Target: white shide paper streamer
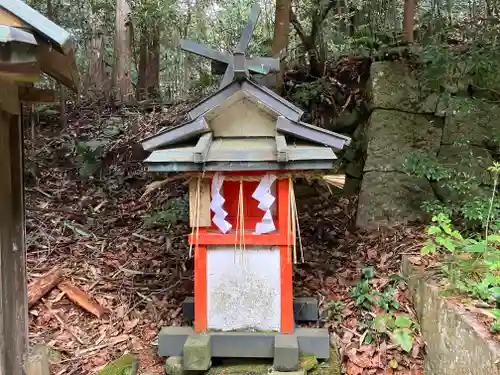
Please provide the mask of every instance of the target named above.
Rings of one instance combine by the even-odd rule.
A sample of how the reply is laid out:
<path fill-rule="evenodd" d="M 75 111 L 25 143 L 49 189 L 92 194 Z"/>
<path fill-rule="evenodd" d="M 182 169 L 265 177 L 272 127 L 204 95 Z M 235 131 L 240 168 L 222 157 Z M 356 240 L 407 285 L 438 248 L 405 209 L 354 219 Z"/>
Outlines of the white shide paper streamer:
<path fill-rule="evenodd" d="M 224 179 L 224 176 L 218 173 L 216 173 L 212 179 L 211 194 L 212 199 L 210 205 L 211 210 L 216 214 L 213 216 L 212 220 L 216 226 L 220 229 L 222 233 L 226 233 L 230 230 L 232 226 L 229 222 L 225 220 L 228 214 L 223 208 L 225 200 L 220 191 L 222 187 Z"/>
<path fill-rule="evenodd" d="M 271 193 L 271 187 L 277 177 L 272 174 L 266 174 L 262 179 L 254 192 L 251 196 L 259 202 L 258 208 L 266 212 L 265 213 L 261 221 L 256 224 L 255 232 L 252 234 L 262 234 L 271 232 L 276 229 L 274 223 L 270 209 L 275 201 L 275 197 Z"/>

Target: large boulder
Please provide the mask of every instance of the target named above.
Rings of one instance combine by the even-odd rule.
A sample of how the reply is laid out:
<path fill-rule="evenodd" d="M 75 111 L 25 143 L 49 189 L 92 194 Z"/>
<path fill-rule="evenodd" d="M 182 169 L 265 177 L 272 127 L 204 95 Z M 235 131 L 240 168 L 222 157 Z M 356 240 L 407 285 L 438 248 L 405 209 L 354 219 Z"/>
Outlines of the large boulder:
<path fill-rule="evenodd" d="M 366 229 L 376 229 L 397 224 L 404 224 L 416 222 L 421 222 L 428 219 L 427 215 L 422 211 L 421 206 L 424 201 L 434 200 L 434 195 L 430 183 L 424 178 L 420 178 L 397 172 L 388 172 L 372 171 L 365 173 L 359 197 L 358 209 L 356 223 L 358 227 Z"/>
<path fill-rule="evenodd" d="M 399 111 L 378 109 L 372 113 L 367 131 L 367 159 L 364 168 L 364 172 L 375 171 L 390 171 L 403 172 L 405 159 L 411 151 L 420 150 L 424 150 L 436 155 L 439 149 L 442 135 L 442 120 L 436 117 L 409 113 Z"/>

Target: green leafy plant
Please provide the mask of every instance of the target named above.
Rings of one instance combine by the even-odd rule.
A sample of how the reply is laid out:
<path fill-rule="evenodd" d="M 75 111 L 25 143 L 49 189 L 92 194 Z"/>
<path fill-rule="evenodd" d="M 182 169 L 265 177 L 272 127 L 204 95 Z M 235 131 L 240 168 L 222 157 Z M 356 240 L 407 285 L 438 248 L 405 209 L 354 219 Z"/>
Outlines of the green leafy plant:
<path fill-rule="evenodd" d="M 373 267 L 367 267 L 363 269 L 363 276 L 350 291 L 350 296 L 354 299 L 356 307 L 362 307 L 369 310 L 376 302 L 376 298 L 371 287 L 370 282 L 374 275 L 374 271 Z"/>
<path fill-rule="evenodd" d="M 368 345 L 372 343 L 376 336 L 376 333 L 373 328 L 374 320 L 369 318 L 369 319 L 358 320 L 356 324 L 357 330 L 362 332 L 366 332 L 365 335 L 363 343 Z"/>
<path fill-rule="evenodd" d="M 99 170 L 101 166 L 101 159 L 106 141 L 98 140 L 92 140 L 90 141 L 83 141 L 75 143 L 75 150 L 77 157 L 77 161 L 79 166 L 79 170 L 80 176 L 84 178 L 88 178 L 94 176 Z"/>
<path fill-rule="evenodd" d="M 494 315 L 494 320 L 491 325 L 490 330 L 492 333 L 496 334 L 500 333 L 500 309 L 497 308 L 492 310 L 492 314 Z"/>
<path fill-rule="evenodd" d="M 395 288 L 391 285 L 389 285 L 384 288 L 382 292 L 380 292 L 376 291 L 375 294 L 378 298 L 377 305 L 387 311 L 390 311 L 394 309 L 398 309 L 399 305 L 398 301 L 394 298 L 395 292 Z"/>
<path fill-rule="evenodd" d="M 422 209 L 430 214 L 435 216 L 441 213 L 461 220 L 472 229 L 479 228 L 485 228 L 493 222 L 496 223 L 500 217 L 500 202 L 492 201 L 483 185 L 482 179 L 468 171 L 474 164 L 475 155 L 465 152 L 458 161 L 461 166 L 468 167 L 464 170 L 457 168 L 450 168 L 443 165 L 435 155 L 420 150 L 407 154 L 403 166 L 406 173 L 410 175 L 426 179 L 435 184 L 446 198 L 442 201 L 437 200 L 427 201 L 422 204 Z M 495 173 L 490 167 L 489 172 Z M 496 188 L 493 195 L 497 195 Z M 455 146 L 461 147 L 460 143 Z"/>
<path fill-rule="evenodd" d="M 475 298 L 498 305 L 500 298 L 500 275 L 499 271 L 500 263 L 500 234 L 490 234 L 490 226 L 496 201 L 498 178 L 500 170 L 500 164 L 496 163 L 488 169 L 495 176 L 491 195 L 484 216 L 485 229 L 483 235 L 479 233 L 470 233 L 466 236 L 455 229 L 451 219 L 448 215 L 442 212 L 432 216 L 432 223 L 427 229 L 427 238 L 421 250 L 421 255 L 434 254 L 440 254 L 440 268 L 450 283 L 449 291 L 463 293 Z M 500 326 L 497 318 L 492 324 L 491 329 L 496 332 Z"/>
<path fill-rule="evenodd" d="M 458 231 L 453 229 L 450 218 L 445 213 L 440 213 L 432 217 L 433 224 L 428 227 L 427 232 L 429 236 L 421 250 L 421 254 L 425 255 L 430 253 L 434 253 L 441 249 L 444 249 L 452 252 L 456 250 L 456 246 L 457 242 L 463 242 L 464 240 L 462 236 Z"/>
<path fill-rule="evenodd" d="M 342 310 L 344 309 L 345 305 L 342 301 L 330 301 L 327 305 L 325 312 L 326 312 L 326 318 L 329 320 L 340 320 L 340 319 L 342 315 Z"/>
<path fill-rule="evenodd" d="M 395 315 L 391 313 L 384 313 L 376 316 L 373 322 L 373 329 L 376 333 L 388 335 L 394 343 L 400 346 L 404 351 L 409 352 L 411 351 L 414 341 L 414 332 L 417 326 L 409 316 L 403 314 L 399 315 Z"/>
<path fill-rule="evenodd" d="M 374 290 L 370 284 L 370 280 L 374 277 L 374 267 L 365 267 L 362 272 L 363 276 L 350 291 L 350 295 L 354 300 L 356 306 L 369 310 L 374 306 L 377 306 L 382 308 L 388 312 L 399 308 L 399 304 L 395 298 L 395 290 L 394 283 L 403 279 L 398 275 L 391 275 L 390 282 L 385 285 L 380 291 Z"/>
<path fill-rule="evenodd" d="M 144 218 L 144 223 L 147 228 L 162 227 L 169 227 L 178 223 L 187 222 L 189 219 L 189 211 L 187 195 L 182 196 L 171 200 L 160 210 L 156 211 L 149 215 Z"/>
<path fill-rule="evenodd" d="M 303 106 L 304 108 L 308 108 L 314 103 L 323 101 L 323 93 L 331 91 L 331 83 L 325 78 L 321 78 L 313 81 L 301 83 L 297 85 L 295 91 L 292 95 L 292 100 L 299 105 Z"/>

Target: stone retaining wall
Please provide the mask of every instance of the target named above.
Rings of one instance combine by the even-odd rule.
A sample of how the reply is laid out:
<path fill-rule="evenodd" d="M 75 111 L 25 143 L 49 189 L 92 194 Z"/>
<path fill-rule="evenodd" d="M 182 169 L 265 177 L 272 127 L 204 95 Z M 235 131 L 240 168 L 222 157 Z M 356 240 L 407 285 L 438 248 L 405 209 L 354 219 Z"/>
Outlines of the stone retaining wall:
<path fill-rule="evenodd" d="M 372 110 L 370 118 L 364 130 L 365 146 L 365 162 L 362 171 L 362 180 L 356 226 L 372 229 L 428 219 L 421 209 L 422 202 L 436 198 L 445 201 L 450 198 L 449 193 L 443 189 L 442 185 L 406 174 L 403 165 L 408 154 L 413 151 L 425 151 L 435 156 L 445 165 L 482 178 L 486 185 L 491 179 L 485 171 L 497 155 L 500 136 L 500 105 L 465 96 L 441 96 L 436 93 L 424 95 L 410 69 L 402 63 L 382 61 L 372 63 L 370 70 L 370 78 L 368 86 Z M 473 162 L 461 162 L 466 157 Z"/>
<path fill-rule="evenodd" d="M 407 258 L 403 258 L 403 271 L 408 279 L 408 283 L 412 293 L 412 298 L 426 346 L 426 351 L 424 371 L 426 375 L 500 375 L 500 345 L 490 338 L 486 328 L 482 325 L 468 312 L 440 296 L 439 288 L 426 281 L 424 272 L 410 263 Z"/>

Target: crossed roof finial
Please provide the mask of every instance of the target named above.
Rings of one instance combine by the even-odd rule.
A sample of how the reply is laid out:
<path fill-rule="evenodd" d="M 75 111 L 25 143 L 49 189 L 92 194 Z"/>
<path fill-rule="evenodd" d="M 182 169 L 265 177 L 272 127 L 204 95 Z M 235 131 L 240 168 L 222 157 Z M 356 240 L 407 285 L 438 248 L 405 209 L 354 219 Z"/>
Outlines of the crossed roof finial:
<path fill-rule="evenodd" d="M 242 32 L 240 39 L 233 53 L 220 52 L 209 47 L 187 40 L 181 40 L 181 49 L 223 64 L 227 65 L 222 81 L 220 85 L 220 89 L 226 86 L 236 79 L 243 79 L 249 76 L 249 71 L 252 72 L 265 75 L 271 72 L 279 72 L 280 68 L 280 60 L 277 58 L 268 57 L 246 58 L 246 52 L 261 11 L 259 3 L 257 1 L 252 7 L 248 21 Z"/>

